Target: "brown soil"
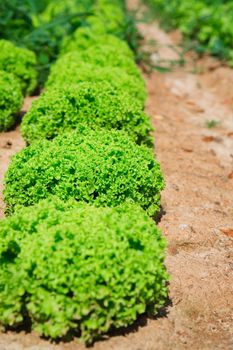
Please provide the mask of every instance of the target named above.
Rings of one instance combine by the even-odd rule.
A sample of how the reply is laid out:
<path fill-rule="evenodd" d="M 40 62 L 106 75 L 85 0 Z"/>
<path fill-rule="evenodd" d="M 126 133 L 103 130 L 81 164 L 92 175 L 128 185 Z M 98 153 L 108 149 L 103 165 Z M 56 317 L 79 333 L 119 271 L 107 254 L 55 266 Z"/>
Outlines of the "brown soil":
<path fill-rule="evenodd" d="M 208 57 L 196 61 L 194 54 L 186 56 L 187 64 L 183 67 L 177 67 L 172 72 L 164 73 L 155 72 L 146 77 L 149 93 L 147 111 L 151 116 L 156 129 L 156 144 L 157 156 L 160 161 L 166 177 L 167 186 L 163 194 L 163 204 L 164 214 L 159 224 L 169 243 L 166 264 L 171 277 L 170 284 L 170 302 L 163 315 L 154 320 L 141 318 L 135 327 L 128 329 L 125 334 L 115 335 L 104 341 L 96 342 L 93 349 L 100 350 L 178 350 L 187 349 L 198 350 L 233 349 L 233 189 L 233 89 L 233 70 Z M 0 336 L 0 350 L 80 350 L 86 348 L 77 342 L 53 344 L 41 339 L 34 333 L 29 334 L 8 332 Z M 147 39 L 152 38 L 157 40 L 159 44 L 153 55 L 153 59 L 159 56 L 167 60 L 177 58 L 170 46 L 177 44 L 177 33 L 168 34 L 162 31 L 157 24 L 140 24 L 140 29 Z M 9 162 L 9 157 L 24 146 L 18 130 L 12 132 L 0 135 L 0 159 L 1 163 L 0 174 L 1 180 Z M 206 128 L 206 121 L 213 120 L 220 121 L 213 129 Z M 137 1 L 129 1 L 130 6 L 134 6 Z"/>

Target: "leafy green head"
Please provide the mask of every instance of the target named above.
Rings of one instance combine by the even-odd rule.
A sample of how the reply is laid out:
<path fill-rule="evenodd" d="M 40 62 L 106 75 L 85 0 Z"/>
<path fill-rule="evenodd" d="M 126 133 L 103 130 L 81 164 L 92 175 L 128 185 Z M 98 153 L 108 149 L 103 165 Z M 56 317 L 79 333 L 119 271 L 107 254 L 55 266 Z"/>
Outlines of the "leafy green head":
<path fill-rule="evenodd" d="M 156 313 L 164 303 L 167 295 L 166 283 L 168 278 L 164 265 L 165 242 L 155 224 L 140 207 L 127 203 L 115 208 L 97 208 L 87 204 L 73 201 L 63 202 L 56 198 L 49 198 L 30 208 L 23 208 L 15 215 L 0 222 L 0 324 L 5 327 L 23 324 L 25 315 L 30 319 L 33 329 L 43 335 L 53 338 L 58 338 L 72 333 L 79 334 L 84 341 L 89 343 L 114 328 L 124 327 L 133 323 L 140 314 L 152 310 Z"/>
<path fill-rule="evenodd" d="M 17 47 L 9 41 L 5 40 L 0 40 L 0 69 L 10 73 L 14 74 L 17 79 L 18 77 L 23 94 L 26 95 L 30 94 L 35 88 L 37 84 L 36 58 L 34 53 L 27 49 Z"/>
<path fill-rule="evenodd" d="M 12 74 L 4 71 L 0 71 L 0 132 L 9 130 L 15 124 L 16 120 L 16 115 L 20 110 L 23 101 L 23 97 L 20 85 L 17 78 Z"/>
<path fill-rule="evenodd" d="M 78 62 L 74 60 L 70 61 L 63 59 L 59 59 L 52 67 L 48 80 L 45 87 L 60 87 L 66 85 L 76 84 L 82 82 L 107 82 L 118 89 L 126 92 L 130 94 L 133 98 L 138 100 L 143 107 L 146 99 L 146 90 L 144 80 L 140 77 L 133 76 L 128 74 L 123 68 L 115 67 L 106 67 L 96 66 L 95 64 Z"/>
<path fill-rule="evenodd" d="M 132 57 L 129 57 L 130 50 L 128 51 L 128 55 L 126 55 L 126 51 L 124 46 L 119 45 L 113 46 L 115 45 L 101 43 L 92 46 L 84 51 L 75 51 L 69 52 L 61 56 L 59 60 L 58 64 L 65 65 L 69 62 L 75 61 L 77 63 L 89 63 L 97 66 L 104 67 L 118 67 L 123 69 L 129 74 L 138 78 L 140 78 L 140 72 Z"/>
<path fill-rule="evenodd" d="M 126 42 L 113 35 L 109 34 L 103 34 L 97 33 L 89 27 L 80 27 L 70 36 L 65 38 L 62 44 L 61 53 L 63 54 L 71 51 L 75 51 L 79 52 L 88 49 L 93 46 L 98 45 L 107 45 L 120 50 L 122 54 L 129 58 L 134 58 L 134 54 L 129 47 Z"/>
<path fill-rule="evenodd" d="M 87 22 L 94 32 L 105 34 L 106 33 L 116 35 L 122 37 L 124 33 L 125 13 L 119 4 L 114 4 L 97 2 L 93 8 L 93 15 L 86 18 Z"/>
<path fill-rule="evenodd" d="M 40 17 L 40 21 L 41 21 L 45 23 L 50 23 L 55 19 L 64 16 L 78 16 L 86 11 L 90 11 L 94 2 L 93 0 L 80 0 L 76 1 L 72 0 L 50 0 L 47 6 L 41 14 Z"/>
<path fill-rule="evenodd" d="M 147 147 L 137 145 L 128 135 L 121 131 L 101 129 L 93 129 L 80 124 L 75 130 L 58 136 L 51 141 L 35 142 L 17 154 L 12 161 L 5 178 L 5 189 L 4 193 L 8 213 L 12 213 L 17 205 L 29 206 L 37 203 L 41 199 L 46 198 L 51 194 L 56 195 L 65 201 L 72 197 L 79 201 L 85 201 L 100 206 L 115 206 L 129 199 L 139 204 L 153 216 L 160 208 L 160 192 L 164 186 L 164 182 L 160 167 L 155 159 L 152 151 Z"/>
<path fill-rule="evenodd" d="M 79 123 L 86 123 L 94 129 L 97 127 L 104 127 L 108 129 L 124 129 L 138 144 L 142 143 L 151 146 L 152 144 L 152 139 L 150 135 L 152 128 L 149 117 L 142 111 L 141 103 L 131 97 L 128 93 L 113 87 L 108 82 L 94 83 L 85 82 L 77 84 L 63 87 L 51 88 L 44 92 L 38 99 L 34 101 L 32 107 L 24 117 L 21 125 L 21 129 L 23 136 L 28 144 L 43 138 L 50 139 L 67 130 L 75 129 Z"/>

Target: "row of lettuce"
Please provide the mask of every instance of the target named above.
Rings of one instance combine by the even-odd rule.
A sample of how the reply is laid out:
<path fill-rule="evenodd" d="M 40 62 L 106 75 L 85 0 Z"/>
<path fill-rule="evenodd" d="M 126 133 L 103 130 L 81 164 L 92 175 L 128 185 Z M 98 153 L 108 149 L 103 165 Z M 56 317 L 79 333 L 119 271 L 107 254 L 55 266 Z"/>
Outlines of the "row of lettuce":
<path fill-rule="evenodd" d="M 0 222 L 0 324 L 4 327 L 15 327 L 25 322 L 42 335 L 57 338 L 76 335 L 89 343 L 111 330 L 132 324 L 141 313 L 156 314 L 166 300 L 168 276 L 164 265 L 165 241 L 152 218 L 160 211 L 160 193 L 165 184 L 159 163 L 154 159 L 151 121 L 144 111 L 146 92 L 144 81 L 134 61 L 134 55 L 127 43 L 116 35 L 125 25 L 125 5 L 123 1 L 97 0 L 94 5 L 99 8 L 99 17 L 92 17 L 91 26 L 79 28 L 64 41 L 59 57 L 52 67 L 43 93 L 34 103 L 23 119 L 21 129 L 28 146 L 13 158 L 6 175 L 4 195 L 8 217 Z M 110 5 L 113 10 L 111 14 L 107 10 Z"/>
<path fill-rule="evenodd" d="M 75 2 L 72 0 L 8 0 L 1 0 L 0 5 L 0 13 L 5 15 L 1 16 L 0 25 L 0 38 L 4 38 L 11 41 L 17 46 L 23 47 L 32 50 L 36 55 L 37 61 L 36 66 L 38 73 L 38 82 L 40 87 L 46 79 L 51 65 L 57 57 L 61 49 L 63 43 L 63 39 L 72 34 L 78 27 L 94 25 L 98 30 L 103 29 L 104 23 L 108 25 L 108 32 L 128 41 L 131 47 L 135 49 L 137 45 L 137 33 L 135 29 L 133 16 L 127 13 L 122 14 L 114 8 L 114 2 L 106 4 L 104 11 L 104 15 L 101 7 L 94 0 L 80 0 Z M 116 23 L 115 19 L 124 15 L 124 21 Z"/>
<path fill-rule="evenodd" d="M 233 14 L 233 2 L 230 0 L 191 0 L 187 1 L 183 0 L 146 0 L 155 10 L 157 16 L 167 28 L 179 28 L 186 39 L 191 39 L 194 46 L 200 53 L 207 52 L 226 60 L 229 64 L 233 66 L 233 32 L 232 28 Z"/>
<path fill-rule="evenodd" d="M 115 2 L 104 4 L 91 0 L 74 1 L 52 0 L 37 1 L 2 0 L 0 4 L 0 12 L 5 14 L 0 23 L 0 37 L 5 39 L 0 41 L 0 132 L 10 130 L 18 121 L 18 114 L 22 106 L 24 96 L 32 94 L 36 88 L 41 87 L 53 62 L 61 53 L 72 49 L 72 45 L 76 45 L 77 39 L 82 49 L 86 44 L 86 35 L 88 35 L 88 28 L 92 28 L 93 32 L 101 34 L 106 32 L 127 41 L 132 48 L 136 50 L 137 42 L 137 35 L 132 18 L 126 11 L 122 11 L 113 4 Z M 75 38 L 76 28 L 84 28 L 83 33 L 78 32 L 76 40 L 73 40 L 73 35 Z M 9 81 L 11 81 L 11 88 L 9 88 Z"/>

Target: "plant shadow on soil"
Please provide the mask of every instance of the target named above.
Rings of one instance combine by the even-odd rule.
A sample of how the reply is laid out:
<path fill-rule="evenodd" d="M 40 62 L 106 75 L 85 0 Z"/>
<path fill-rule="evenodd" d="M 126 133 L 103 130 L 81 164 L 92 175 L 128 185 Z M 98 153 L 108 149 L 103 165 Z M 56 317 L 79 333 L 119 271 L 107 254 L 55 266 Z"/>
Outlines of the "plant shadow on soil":
<path fill-rule="evenodd" d="M 102 341 L 104 340 L 108 340 L 109 337 L 125 336 L 129 334 L 138 332 L 139 328 L 141 328 L 147 326 L 149 320 L 156 320 L 162 318 L 166 318 L 168 314 L 169 313 L 168 308 L 172 306 L 172 300 L 169 298 L 167 298 L 165 305 L 160 309 L 156 315 L 149 315 L 145 313 L 139 316 L 135 322 L 131 325 L 127 327 L 121 327 L 117 329 L 111 329 L 107 334 L 105 338 L 98 339 Z"/>
<path fill-rule="evenodd" d="M 95 345 L 94 344 L 100 341 L 100 342 L 107 341 L 111 338 L 122 336 L 126 336 L 130 334 L 138 332 L 139 329 L 147 326 L 149 320 L 156 320 L 162 318 L 166 318 L 169 312 L 168 313 L 168 308 L 172 306 L 172 300 L 169 298 L 167 298 L 165 305 L 160 309 L 156 315 L 149 315 L 146 313 L 143 314 L 138 316 L 137 320 L 131 325 L 126 327 L 114 328 L 110 329 L 107 334 L 103 335 L 96 339 L 92 342 L 86 345 L 87 348 L 91 348 Z M 62 343 L 67 343 L 74 339 L 76 337 L 80 337 L 79 333 L 75 331 L 68 333 L 65 337 L 56 340 L 55 343 L 60 344 L 58 343 L 64 342 Z"/>
<path fill-rule="evenodd" d="M 126 327 L 114 328 L 110 329 L 106 335 L 103 335 L 93 341 L 93 342 L 86 344 L 86 348 L 92 348 L 96 342 L 101 341 L 106 341 L 110 338 L 122 336 L 126 336 L 130 334 L 135 333 L 141 328 L 147 326 L 149 320 L 156 320 L 162 318 L 166 318 L 169 312 L 168 308 L 172 306 L 172 300 L 168 297 L 164 306 L 160 309 L 156 315 L 148 315 L 148 312 L 138 316 L 137 320 L 131 325 Z M 17 333 L 25 332 L 27 334 L 31 333 L 32 329 L 32 323 L 27 311 L 25 310 L 24 314 L 24 318 L 23 322 L 15 326 L 7 326 L 5 330 L 6 334 L 9 331 Z M 41 336 L 41 338 L 55 344 L 68 343 L 76 338 L 80 338 L 80 332 L 76 330 L 71 330 L 64 336 L 51 341 L 51 338 L 45 336 Z"/>
<path fill-rule="evenodd" d="M 27 112 L 25 111 L 21 111 L 17 113 L 14 116 L 15 120 L 14 118 L 14 123 L 6 130 L 4 131 L 7 132 L 14 131 L 21 123 L 24 116 Z"/>

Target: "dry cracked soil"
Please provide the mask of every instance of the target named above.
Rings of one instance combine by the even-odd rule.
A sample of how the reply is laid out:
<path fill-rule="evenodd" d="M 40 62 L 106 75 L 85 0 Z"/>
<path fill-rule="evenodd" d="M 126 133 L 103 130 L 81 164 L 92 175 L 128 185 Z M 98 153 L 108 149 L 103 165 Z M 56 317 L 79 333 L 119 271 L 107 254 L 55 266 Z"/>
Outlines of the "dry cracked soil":
<path fill-rule="evenodd" d="M 123 332 L 114 334 L 94 344 L 93 350 L 200 350 L 233 349 L 233 129 L 233 70 L 210 57 L 199 58 L 193 53 L 187 53 L 184 66 L 174 66 L 172 70 L 165 73 L 157 71 L 145 75 L 149 93 L 147 111 L 151 117 L 156 130 L 155 136 L 156 152 L 166 178 L 166 188 L 162 194 L 163 212 L 159 225 L 168 241 L 166 265 L 171 276 L 169 288 L 170 301 L 160 316 L 152 320 L 142 316 L 136 324 Z M 174 62 L 180 58 L 179 33 L 166 33 L 155 23 L 147 23 L 141 20 L 139 27 L 147 42 L 151 39 L 157 43 L 150 48 L 151 58 L 156 62 Z M 0 334 L 0 350 L 78 350 L 86 348 L 75 339 L 69 343 L 51 343 L 34 333 L 8 332 Z M 2 181 L 11 156 L 20 150 L 25 145 L 18 130 L 0 134 L 0 169 L 1 191 L 3 187 Z M 133 0 L 128 2 L 130 8 L 134 9 L 138 8 L 138 2 Z M 28 98 L 23 109 L 27 110 L 32 100 Z M 4 206 L 0 197 L 0 207 Z M 4 215 L 1 208 L 0 217 Z M 139 15 L 143 13 L 140 8 Z"/>

